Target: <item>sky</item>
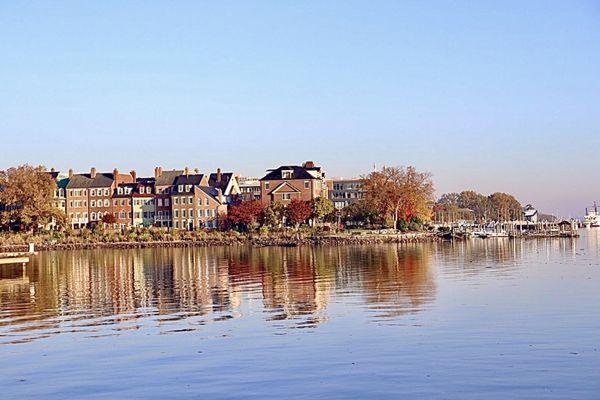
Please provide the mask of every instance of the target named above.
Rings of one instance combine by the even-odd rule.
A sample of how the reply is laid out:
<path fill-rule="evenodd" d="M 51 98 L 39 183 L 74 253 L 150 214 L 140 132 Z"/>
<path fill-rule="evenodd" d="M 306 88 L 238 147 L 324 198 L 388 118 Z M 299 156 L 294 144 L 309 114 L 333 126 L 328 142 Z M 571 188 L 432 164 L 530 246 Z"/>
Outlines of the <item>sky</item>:
<path fill-rule="evenodd" d="M 594 200 L 600 201 L 600 1 L 341 1 L 226 1 L 222 2 L 132 1 L 73 2 L 47 1 L 0 2 L 0 169 L 25 163 L 83 172 L 93 166 L 100 170 L 138 170 L 138 175 L 151 174 L 154 167 L 179 168 L 186 166 L 208 172 L 217 168 L 260 177 L 266 169 L 313 159 L 330 176 L 360 176 L 384 165 L 410 165 L 433 174 L 437 193 L 473 189 L 486 194 L 498 191 L 513 193 L 523 204 L 532 203 L 542 211 L 563 216 L 580 216 Z"/>

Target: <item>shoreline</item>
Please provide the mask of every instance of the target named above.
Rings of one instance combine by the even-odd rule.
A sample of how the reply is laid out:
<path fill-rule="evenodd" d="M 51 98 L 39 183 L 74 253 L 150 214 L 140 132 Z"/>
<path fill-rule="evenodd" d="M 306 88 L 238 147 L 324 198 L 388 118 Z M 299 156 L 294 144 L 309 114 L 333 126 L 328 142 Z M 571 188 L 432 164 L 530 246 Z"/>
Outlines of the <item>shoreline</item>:
<path fill-rule="evenodd" d="M 259 236 L 211 238 L 180 240 L 142 241 L 107 242 L 84 242 L 62 243 L 43 242 L 35 244 L 35 251 L 85 250 L 96 249 L 125 249 L 158 248 L 207 247 L 246 245 L 254 247 L 294 247 L 306 245 L 327 246 L 362 245 L 396 243 L 394 244 L 426 243 L 437 242 L 441 240 L 436 234 L 416 232 L 417 233 L 389 234 L 345 235 L 311 236 L 296 235 L 279 237 Z M 0 253 L 11 252 L 20 252 L 29 250 L 27 244 L 11 244 L 5 245 L 0 242 Z"/>

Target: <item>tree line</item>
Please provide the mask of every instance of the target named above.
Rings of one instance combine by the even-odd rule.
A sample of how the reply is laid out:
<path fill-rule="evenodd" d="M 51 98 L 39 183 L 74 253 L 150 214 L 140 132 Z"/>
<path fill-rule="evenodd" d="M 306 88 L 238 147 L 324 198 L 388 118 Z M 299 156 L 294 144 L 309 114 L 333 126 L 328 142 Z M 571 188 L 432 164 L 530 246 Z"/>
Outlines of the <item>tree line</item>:
<path fill-rule="evenodd" d="M 522 219 L 523 212 L 523 208 L 519 201 L 512 195 L 505 193 L 497 192 L 487 196 L 471 190 L 467 190 L 459 193 L 449 193 L 443 194 L 435 204 L 433 209 L 436 221 L 443 222 L 452 222 L 460 220 L 470 220 L 480 223 L 488 221 L 512 221 Z"/>

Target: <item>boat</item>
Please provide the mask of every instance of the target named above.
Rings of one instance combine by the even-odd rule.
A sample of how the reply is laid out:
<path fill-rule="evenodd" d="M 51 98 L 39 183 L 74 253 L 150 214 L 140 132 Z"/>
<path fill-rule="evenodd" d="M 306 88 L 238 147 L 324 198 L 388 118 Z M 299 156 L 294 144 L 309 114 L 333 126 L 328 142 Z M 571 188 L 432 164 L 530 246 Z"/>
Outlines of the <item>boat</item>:
<path fill-rule="evenodd" d="M 583 224 L 585 228 L 595 228 L 600 227 L 600 216 L 596 202 L 594 202 L 594 204 L 592 208 L 586 208 L 586 214 L 584 217 Z"/>

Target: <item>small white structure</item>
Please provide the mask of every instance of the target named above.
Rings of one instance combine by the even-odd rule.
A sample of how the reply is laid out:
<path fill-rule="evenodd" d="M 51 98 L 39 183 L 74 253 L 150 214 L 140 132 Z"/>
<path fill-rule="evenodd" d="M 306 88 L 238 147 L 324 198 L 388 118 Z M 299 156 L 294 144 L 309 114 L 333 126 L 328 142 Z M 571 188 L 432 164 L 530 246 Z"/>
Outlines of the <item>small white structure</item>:
<path fill-rule="evenodd" d="M 538 211 L 530 204 L 528 204 L 524 209 L 524 221 L 534 223 L 538 222 L 539 217 L 538 216 Z"/>

